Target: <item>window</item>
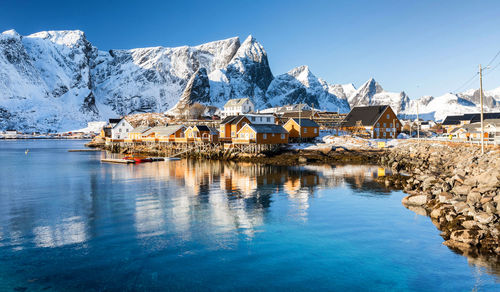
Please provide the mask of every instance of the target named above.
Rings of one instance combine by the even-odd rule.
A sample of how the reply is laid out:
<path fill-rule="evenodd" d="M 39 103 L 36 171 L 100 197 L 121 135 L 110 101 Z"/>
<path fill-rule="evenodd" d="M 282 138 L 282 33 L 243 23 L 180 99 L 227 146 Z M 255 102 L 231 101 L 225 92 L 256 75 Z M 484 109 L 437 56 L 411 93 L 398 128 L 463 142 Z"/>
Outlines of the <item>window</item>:
<path fill-rule="evenodd" d="M 129 132 L 129 129 L 126 129 L 126 132 Z"/>
<path fill-rule="evenodd" d="M 267 139 L 267 134 L 264 133 L 263 135 L 263 139 Z"/>
<path fill-rule="evenodd" d="M 383 127 L 385 128 L 386 127 L 386 123 L 383 123 Z"/>
<path fill-rule="evenodd" d="M 380 123 L 376 123 L 378 124 L 375 126 L 380 127 Z"/>
<path fill-rule="evenodd" d="M 250 138 L 252 138 L 253 140 L 254 136 L 254 135 L 253 132 L 250 136 Z"/>
<path fill-rule="evenodd" d="M 251 117 L 251 120 L 254 121 L 255 121 L 255 117 Z"/>
<path fill-rule="evenodd" d="M 233 131 L 231 131 L 231 136 L 235 136 L 235 132 Z"/>
<path fill-rule="evenodd" d="M 388 113 L 387 115 L 387 119 L 390 119 L 390 115 Z"/>
<path fill-rule="evenodd" d="M 122 131 L 121 127 L 119 130 L 120 134 Z"/>
<path fill-rule="evenodd" d="M 307 128 L 304 128 L 303 131 L 305 133 L 307 133 Z"/>
<path fill-rule="evenodd" d="M 386 132 L 383 132 L 383 136 L 386 137 Z"/>
<path fill-rule="evenodd" d="M 272 118 L 268 117 L 266 118 L 267 122 L 270 122 L 272 120 L 270 119 Z"/>
<path fill-rule="evenodd" d="M 399 127 L 399 123 L 396 123 L 396 128 Z"/>
<path fill-rule="evenodd" d="M 285 138 L 285 134 L 281 134 L 281 139 L 284 140 Z"/>
<path fill-rule="evenodd" d="M 317 133 L 317 128 L 314 128 L 314 133 Z"/>

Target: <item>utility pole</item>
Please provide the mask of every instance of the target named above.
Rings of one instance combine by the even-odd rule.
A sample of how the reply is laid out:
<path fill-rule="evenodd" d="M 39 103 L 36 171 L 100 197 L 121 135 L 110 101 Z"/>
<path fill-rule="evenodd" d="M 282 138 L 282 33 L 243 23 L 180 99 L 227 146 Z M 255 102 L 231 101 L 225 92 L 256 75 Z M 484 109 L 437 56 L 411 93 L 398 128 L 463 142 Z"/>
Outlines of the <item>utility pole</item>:
<path fill-rule="evenodd" d="M 418 100 L 417 103 L 417 139 L 420 140 L 419 133 L 419 123 L 420 125 L 419 120 L 419 115 Z"/>
<path fill-rule="evenodd" d="M 479 64 L 480 90 L 480 98 L 481 116 L 480 114 L 481 120 L 481 153 L 484 154 L 484 129 L 483 110 L 483 98 L 482 79 L 482 69 L 481 64 Z"/>
<path fill-rule="evenodd" d="M 302 109 L 300 102 L 299 104 L 299 138 L 300 142 L 302 142 L 301 135 L 302 137 L 301 133 L 302 134 L 301 117 L 301 107 Z"/>
<path fill-rule="evenodd" d="M 395 140 L 396 136 L 396 132 L 395 119 L 393 119 L 393 137 Z"/>

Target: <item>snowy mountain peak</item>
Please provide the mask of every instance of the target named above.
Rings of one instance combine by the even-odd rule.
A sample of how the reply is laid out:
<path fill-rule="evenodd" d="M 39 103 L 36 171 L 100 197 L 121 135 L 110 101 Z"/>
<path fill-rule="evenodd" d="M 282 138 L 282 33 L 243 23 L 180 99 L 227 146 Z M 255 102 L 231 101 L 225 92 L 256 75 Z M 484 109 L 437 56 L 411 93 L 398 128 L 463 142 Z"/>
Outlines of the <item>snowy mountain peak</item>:
<path fill-rule="evenodd" d="M 234 60 L 240 59 L 244 58 L 254 62 L 262 62 L 265 57 L 267 60 L 267 54 L 264 49 L 262 45 L 250 34 L 241 45 L 233 59 Z"/>
<path fill-rule="evenodd" d="M 295 68 L 289 71 L 287 74 L 293 77 L 299 81 L 301 83 L 307 87 L 310 87 L 314 82 L 318 82 L 318 80 L 314 74 L 312 73 L 307 65 L 303 65 Z"/>
<path fill-rule="evenodd" d="M 86 38 L 84 32 L 80 30 L 62 30 L 58 31 L 44 31 L 35 33 L 27 36 L 27 38 L 36 38 L 50 40 L 52 43 L 69 47 L 74 47 L 86 42 Z"/>
<path fill-rule="evenodd" d="M 359 106 L 382 105 L 390 105 L 393 110 L 398 113 L 404 110 L 409 102 L 409 98 L 405 92 L 391 92 L 385 91 L 379 83 L 372 77 L 367 81 L 352 95 L 348 96 L 348 100 L 351 107 Z"/>
<path fill-rule="evenodd" d="M 13 29 L 9 30 L 7 30 L 3 32 L 2 31 L 2 35 L 9 36 L 11 36 L 19 38 L 21 37 L 18 32 Z"/>

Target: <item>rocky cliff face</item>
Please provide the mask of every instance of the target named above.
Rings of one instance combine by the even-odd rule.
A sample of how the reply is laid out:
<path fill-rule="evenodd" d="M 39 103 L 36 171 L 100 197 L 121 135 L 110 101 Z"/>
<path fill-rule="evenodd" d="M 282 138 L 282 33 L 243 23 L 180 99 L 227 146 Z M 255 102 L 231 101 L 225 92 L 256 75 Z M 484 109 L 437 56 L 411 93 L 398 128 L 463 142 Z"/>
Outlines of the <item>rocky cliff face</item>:
<path fill-rule="evenodd" d="M 249 36 L 243 43 L 236 37 L 192 47 L 185 46 L 174 48 L 158 47 L 121 50 L 100 51 L 89 42 L 82 31 L 54 31 L 42 32 L 22 37 L 14 31 L 6 31 L 0 35 L 0 129 L 13 128 L 24 131 L 36 130 L 45 132 L 81 128 L 88 121 L 136 113 L 172 111 L 181 107 L 197 102 L 209 105 L 221 106 L 230 98 L 251 97 L 259 109 L 271 104 L 292 103 L 307 100 L 326 109 L 348 111 L 349 107 L 345 101 L 345 96 L 340 97 L 335 94 L 339 89 L 315 77 L 309 77 L 298 72 L 281 79 L 276 84 L 291 89 L 286 93 L 275 86 L 269 90 L 274 77 L 270 69 L 267 53 L 254 37 Z"/>
<path fill-rule="evenodd" d="M 243 43 L 236 37 L 191 47 L 186 46 L 173 48 L 159 47 L 120 50 L 100 51 L 89 42 L 82 31 L 46 31 L 22 37 L 13 30 L 0 33 L 0 130 L 11 128 L 23 131 L 59 131 L 82 128 L 90 121 L 136 113 L 174 111 L 180 107 L 196 102 L 221 107 L 229 98 L 248 97 L 252 98 L 258 109 L 292 103 L 304 102 L 324 110 L 347 112 L 354 106 L 389 104 L 397 113 L 410 114 L 416 111 L 405 92 L 395 93 L 386 91 L 372 78 L 358 89 L 351 84 L 330 84 L 312 74 L 307 66 L 301 66 L 275 78 L 271 72 L 266 51 L 252 36 L 247 37 Z M 454 99 L 449 97 L 438 97 L 429 102 L 428 109 L 422 108 L 421 113 L 428 111 L 431 118 L 440 117 L 448 113 L 450 108 L 456 110 L 477 111 L 477 93 L 466 92 Z M 486 92 L 487 111 L 499 108 L 500 90 Z M 443 104 L 448 105 L 443 109 L 437 107 Z"/>
<path fill-rule="evenodd" d="M 168 114 L 174 115 L 178 115 L 182 114 L 193 104 L 197 102 L 203 104 L 207 105 L 211 103 L 210 92 L 210 85 L 206 69 L 200 68 L 192 75 L 187 84 L 179 100 L 172 109 L 168 110 Z"/>
<path fill-rule="evenodd" d="M 406 107 L 410 100 L 404 91 L 399 93 L 385 91 L 373 78 L 371 78 L 366 82 L 355 92 L 348 97 L 349 104 L 353 107 L 357 106 L 380 105 L 390 105 L 393 110 L 397 113 L 404 111 Z"/>
<path fill-rule="evenodd" d="M 301 103 L 305 103 L 318 108 L 331 110 L 333 111 L 348 112 L 350 108 L 342 87 L 337 85 L 330 85 L 323 80 L 318 78 L 309 70 L 308 66 L 302 66 L 293 69 L 287 73 L 278 76 L 272 81 L 267 90 L 266 94 L 268 106 L 277 106 L 286 104 Z"/>

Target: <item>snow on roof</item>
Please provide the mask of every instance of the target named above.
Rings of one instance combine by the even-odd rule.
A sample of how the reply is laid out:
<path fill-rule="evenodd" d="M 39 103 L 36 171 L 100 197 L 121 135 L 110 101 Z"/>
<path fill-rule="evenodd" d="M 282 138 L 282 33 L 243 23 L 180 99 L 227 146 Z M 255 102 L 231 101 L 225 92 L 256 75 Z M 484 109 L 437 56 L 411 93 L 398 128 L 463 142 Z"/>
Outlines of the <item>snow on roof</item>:
<path fill-rule="evenodd" d="M 230 99 L 224 106 L 224 107 L 231 106 L 238 106 L 242 105 L 247 101 L 249 101 L 249 98 L 241 98 L 237 99 Z"/>
<path fill-rule="evenodd" d="M 147 126 L 140 126 L 138 127 L 137 127 L 130 131 L 130 133 L 139 133 L 141 134 L 145 132 L 151 128 Z"/>
<path fill-rule="evenodd" d="M 185 127 L 184 125 L 172 125 L 168 126 L 157 126 L 150 129 L 145 132 L 144 135 L 150 135 L 151 133 L 155 133 L 160 136 L 169 136 L 173 134 L 179 130 Z"/>

